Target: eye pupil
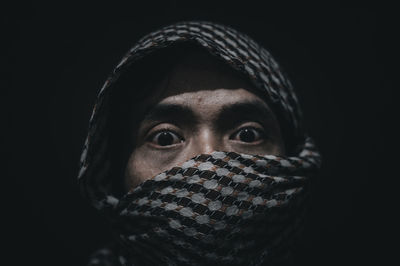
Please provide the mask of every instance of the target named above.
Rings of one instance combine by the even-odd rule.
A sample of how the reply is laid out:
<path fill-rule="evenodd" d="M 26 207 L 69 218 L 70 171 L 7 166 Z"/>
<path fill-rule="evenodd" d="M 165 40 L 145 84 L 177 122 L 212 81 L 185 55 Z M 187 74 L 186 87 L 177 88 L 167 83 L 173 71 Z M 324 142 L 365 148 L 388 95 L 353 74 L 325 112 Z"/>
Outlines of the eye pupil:
<path fill-rule="evenodd" d="M 241 141 L 246 142 L 251 142 L 255 141 L 256 136 L 255 135 L 254 131 L 247 128 L 245 129 L 244 129 L 240 132 L 239 137 Z"/>
<path fill-rule="evenodd" d="M 163 132 L 159 134 L 157 142 L 158 142 L 158 145 L 163 146 L 171 145 L 173 142 L 173 136 L 168 132 Z"/>

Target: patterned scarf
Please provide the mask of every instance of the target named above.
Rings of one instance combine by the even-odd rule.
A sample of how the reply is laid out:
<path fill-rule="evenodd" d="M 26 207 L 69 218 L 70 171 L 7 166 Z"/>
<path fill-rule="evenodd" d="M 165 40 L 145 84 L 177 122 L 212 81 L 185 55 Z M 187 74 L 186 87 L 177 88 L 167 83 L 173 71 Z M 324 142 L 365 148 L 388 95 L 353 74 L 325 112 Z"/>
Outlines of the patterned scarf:
<path fill-rule="evenodd" d="M 142 38 L 121 61 L 100 91 L 89 124 L 89 130 L 82 154 L 79 181 L 82 192 L 91 203 L 108 217 L 115 231 L 117 244 L 97 252 L 91 258 L 90 265 L 244 265 L 271 265 L 285 258 L 301 225 L 309 180 L 320 167 L 320 156 L 315 146 L 302 127 L 302 117 L 299 105 L 291 84 L 270 54 L 247 36 L 225 26 L 207 22 L 182 22 L 165 27 Z M 196 156 L 182 164 L 147 180 L 122 197 L 116 195 L 113 191 L 113 174 L 110 168 L 108 133 L 106 129 L 110 126 L 108 110 L 110 91 L 119 87 L 113 86 L 121 75 L 141 58 L 157 50 L 184 42 L 189 42 L 201 47 L 246 76 L 265 98 L 278 117 L 285 139 L 293 148 L 288 156 L 258 155 L 241 154 L 220 151 Z"/>

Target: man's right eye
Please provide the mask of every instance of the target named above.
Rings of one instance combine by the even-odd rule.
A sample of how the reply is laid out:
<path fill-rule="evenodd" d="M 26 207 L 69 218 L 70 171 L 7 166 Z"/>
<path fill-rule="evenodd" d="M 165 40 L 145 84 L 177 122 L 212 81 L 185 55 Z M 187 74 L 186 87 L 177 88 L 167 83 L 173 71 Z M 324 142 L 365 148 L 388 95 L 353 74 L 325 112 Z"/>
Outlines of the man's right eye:
<path fill-rule="evenodd" d="M 150 138 L 149 137 L 150 142 L 156 145 L 161 146 L 168 146 L 180 143 L 181 142 L 183 142 L 183 138 L 176 133 L 168 130 L 165 130 L 154 133 Z"/>

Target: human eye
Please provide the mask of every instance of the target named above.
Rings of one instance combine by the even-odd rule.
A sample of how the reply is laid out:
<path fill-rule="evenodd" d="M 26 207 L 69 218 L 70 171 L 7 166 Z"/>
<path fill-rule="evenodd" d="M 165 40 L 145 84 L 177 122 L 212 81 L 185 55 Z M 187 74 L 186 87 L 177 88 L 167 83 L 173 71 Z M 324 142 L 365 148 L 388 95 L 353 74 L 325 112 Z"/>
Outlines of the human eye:
<path fill-rule="evenodd" d="M 149 142 L 154 145 L 163 147 L 170 146 L 177 144 L 178 144 L 184 141 L 183 137 L 182 137 L 177 133 L 171 130 L 167 129 L 162 129 L 151 134 L 148 139 Z"/>
<path fill-rule="evenodd" d="M 265 139 L 266 137 L 265 131 L 263 129 L 251 126 L 245 126 L 234 132 L 230 137 L 231 140 L 238 141 L 246 143 L 258 143 Z"/>

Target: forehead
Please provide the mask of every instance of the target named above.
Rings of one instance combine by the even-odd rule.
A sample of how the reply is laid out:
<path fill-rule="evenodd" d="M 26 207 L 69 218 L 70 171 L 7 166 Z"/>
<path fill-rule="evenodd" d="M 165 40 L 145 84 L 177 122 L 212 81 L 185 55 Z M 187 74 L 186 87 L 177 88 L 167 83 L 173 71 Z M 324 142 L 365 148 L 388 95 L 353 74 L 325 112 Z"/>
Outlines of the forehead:
<path fill-rule="evenodd" d="M 218 111 L 228 106 L 233 105 L 240 103 L 246 103 L 247 105 L 254 103 L 267 109 L 269 107 L 259 97 L 245 89 L 239 87 L 239 88 L 234 89 L 216 88 L 212 90 L 204 90 L 184 91 L 180 93 L 169 96 L 164 97 L 155 105 L 180 105 L 185 107 L 188 109 L 192 109 L 200 113 L 206 113 Z"/>
<path fill-rule="evenodd" d="M 161 102 L 173 102 L 185 104 L 193 103 L 224 104 L 233 103 L 242 99 L 252 100 L 256 98 L 262 101 L 254 92 L 256 91 L 249 81 L 240 74 L 225 63 L 216 58 L 203 49 L 193 49 L 189 52 L 182 55 L 164 72 L 162 77 L 159 77 L 159 81 L 151 88 L 152 94 L 142 103 L 148 105 L 154 105 Z"/>

